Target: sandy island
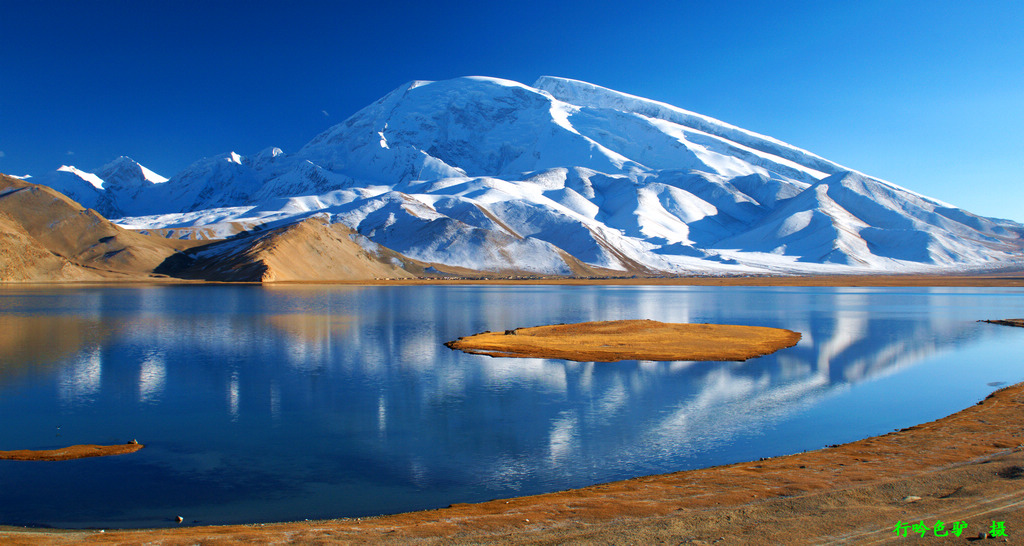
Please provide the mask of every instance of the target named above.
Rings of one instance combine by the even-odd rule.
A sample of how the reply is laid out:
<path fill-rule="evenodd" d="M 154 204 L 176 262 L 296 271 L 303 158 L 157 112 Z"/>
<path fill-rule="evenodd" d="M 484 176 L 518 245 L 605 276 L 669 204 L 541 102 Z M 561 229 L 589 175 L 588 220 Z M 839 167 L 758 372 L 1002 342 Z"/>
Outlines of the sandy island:
<path fill-rule="evenodd" d="M 111 456 L 133 453 L 141 449 L 145 446 L 134 441 L 125 444 L 107 445 L 75 445 L 63 448 L 51 450 L 18 450 L 0 451 L 0 460 L 35 461 L 63 461 L 90 457 Z"/>
<path fill-rule="evenodd" d="M 680 360 L 713 361 L 742 361 L 764 355 L 795 345 L 802 336 L 797 332 L 776 328 L 732 325 L 664 323 L 651 320 L 620 320 L 541 326 L 494 332 L 484 332 L 445 343 L 449 348 L 494 357 L 551 358 L 579 361 L 613 362 L 623 360 L 675 361 Z"/>
<path fill-rule="evenodd" d="M 1002 522 L 1007 542 L 1021 543 L 1024 529 L 1024 382 L 994 392 L 978 404 L 939 420 L 846 444 L 770 459 L 632 479 L 559 492 L 387 516 L 287 523 L 109 531 L 69 531 L 0 527 L 0 543 L 15 545 L 70 544 L 105 544 L 216 545 L 297 543 L 308 544 L 660 544 L 801 544 L 962 543 L 991 532 L 993 522 Z M 925 538 L 909 531 L 904 537 L 893 532 L 899 523 L 926 525 Z M 959 537 L 950 532 L 953 521 L 967 524 Z M 202 514 L 188 514 L 189 519 L 200 519 Z"/>
<path fill-rule="evenodd" d="M 1006 319 L 988 320 L 980 321 L 987 323 L 1019 327 L 1024 327 L 1024 319 L 1020 318 L 1014 319 Z"/>

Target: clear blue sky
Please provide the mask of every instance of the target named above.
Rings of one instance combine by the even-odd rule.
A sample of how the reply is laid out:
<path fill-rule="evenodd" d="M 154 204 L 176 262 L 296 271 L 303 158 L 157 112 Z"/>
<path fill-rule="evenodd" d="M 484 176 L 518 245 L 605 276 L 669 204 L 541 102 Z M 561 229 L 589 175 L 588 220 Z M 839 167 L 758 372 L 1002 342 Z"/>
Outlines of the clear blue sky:
<path fill-rule="evenodd" d="M 39 174 L 69 163 L 90 171 L 120 155 L 128 155 L 164 176 L 171 176 L 199 158 L 232 151 L 249 155 L 271 145 L 293 152 L 317 134 L 408 80 L 480 75 L 503 77 L 529 84 L 542 74 L 570 77 L 677 105 L 794 144 L 850 167 L 981 214 L 1024 220 L 1024 1 L 873 1 L 753 2 L 623 1 L 517 2 L 376 1 L 372 2 L 83 1 L 67 2 L 0 0 L 0 173 Z"/>

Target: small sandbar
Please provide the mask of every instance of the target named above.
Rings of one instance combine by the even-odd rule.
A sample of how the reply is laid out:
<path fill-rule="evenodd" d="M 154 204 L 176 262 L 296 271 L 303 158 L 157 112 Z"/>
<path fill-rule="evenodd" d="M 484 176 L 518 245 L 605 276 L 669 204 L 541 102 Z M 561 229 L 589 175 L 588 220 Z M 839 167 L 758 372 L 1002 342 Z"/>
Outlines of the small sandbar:
<path fill-rule="evenodd" d="M 984 322 L 994 324 L 1019 327 L 1024 327 L 1024 319 L 1020 318 L 1013 319 L 1007 319 L 987 320 L 983 320 L 979 322 Z"/>
<path fill-rule="evenodd" d="M 785 329 L 735 325 L 663 323 L 651 320 L 618 320 L 541 326 L 496 332 L 484 332 L 445 343 L 448 347 L 469 353 L 495 357 L 554 358 L 585 362 L 589 361 L 612 362 L 624 360 L 679 361 L 741 361 L 769 354 L 781 349 L 793 346 L 800 340 L 801 334 Z"/>
<path fill-rule="evenodd" d="M 132 443 L 112 445 L 75 445 L 59 449 L 49 450 L 22 450 L 0 451 L 0 460 L 37 461 L 61 461 L 92 457 L 109 456 L 132 453 L 142 449 L 144 445 L 133 442 Z"/>

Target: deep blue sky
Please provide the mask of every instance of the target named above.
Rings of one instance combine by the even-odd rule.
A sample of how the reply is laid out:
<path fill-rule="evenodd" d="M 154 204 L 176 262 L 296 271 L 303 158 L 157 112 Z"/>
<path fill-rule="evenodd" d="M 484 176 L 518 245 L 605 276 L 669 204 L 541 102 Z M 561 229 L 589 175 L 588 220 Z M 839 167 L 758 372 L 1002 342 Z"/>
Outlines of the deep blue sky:
<path fill-rule="evenodd" d="M 272 145 L 291 153 L 322 131 L 406 81 L 486 74 L 531 84 L 540 74 L 569 77 L 660 100 L 786 141 L 837 162 L 981 214 L 1024 220 L 1024 1 L 897 1 L 730 2 L 646 1 L 499 2 L 391 1 L 364 2 L 90 1 L 62 2 L 0 0 L 0 173 L 39 174 L 67 163 L 91 171 L 120 155 L 128 155 L 168 178 L 199 158 L 232 151 L 248 155 Z"/>

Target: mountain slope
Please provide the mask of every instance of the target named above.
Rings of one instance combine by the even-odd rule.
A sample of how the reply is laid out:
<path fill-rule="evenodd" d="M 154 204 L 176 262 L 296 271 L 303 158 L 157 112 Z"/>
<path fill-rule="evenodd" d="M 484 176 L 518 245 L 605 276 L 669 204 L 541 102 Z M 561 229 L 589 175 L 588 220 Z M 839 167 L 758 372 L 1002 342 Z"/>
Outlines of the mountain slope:
<path fill-rule="evenodd" d="M 350 230 L 339 225 L 332 226 L 317 218 L 311 218 L 303 221 L 270 231 L 245 234 L 229 240 L 204 246 L 164 264 L 156 271 L 178 277 L 222 281 L 249 282 L 302 281 L 336 281 L 367 280 L 379 278 L 408 278 L 414 276 L 402 267 L 413 264 L 387 249 L 378 249 L 376 253 L 366 251 L 352 240 Z"/>
<path fill-rule="evenodd" d="M 101 276 L 73 264 L 68 260 L 49 251 L 35 240 L 23 229 L 18 221 L 6 213 L 0 213 L 0 282 L 11 282 L 91 280 L 99 280 Z"/>
<path fill-rule="evenodd" d="M 663 127 L 664 131 L 690 141 L 697 145 L 705 148 L 704 153 L 738 158 L 747 163 L 809 182 L 808 175 L 814 178 L 850 170 L 811 153 L 766 136 L 739 128 L 709 117 L 687 111 L 671 105 L 615 91 L 585 82 L 557 77 L 543 76 L 534 83 L 534 87 L 547 92 L 556 98 L 583 107 L 596 108 L 627 113 Z"/>
<path fill-rule="evenodd" d="M 87 209 L 51 188 L 0 175 L 0 220 L 3 224 L 4 251 L 0 258 L 0 270 L 4 271 L 3 280 L 88 280 L 104 278 L 145 277 L 169 256 L 192 243 L 172 241 L 129 231 L 110 222 L 93 210 Z"/>
<path fill-rule="evenodd" d="M 741 249 L 798 256 L 800 260 L 881 267 L 895 261 L 954 265 L 961 261 L 982 262 L 991 251 L 1012 253 L 1020 249 L 1020 233 L 1011 226 L 970 214 L 859 174 L 845 172 L 827 177 L 773 212 L 745 233 L 719 242 L 715 247 Z"/>

